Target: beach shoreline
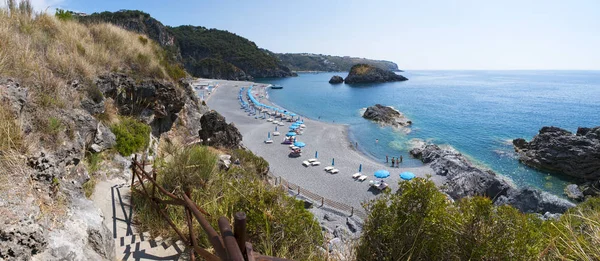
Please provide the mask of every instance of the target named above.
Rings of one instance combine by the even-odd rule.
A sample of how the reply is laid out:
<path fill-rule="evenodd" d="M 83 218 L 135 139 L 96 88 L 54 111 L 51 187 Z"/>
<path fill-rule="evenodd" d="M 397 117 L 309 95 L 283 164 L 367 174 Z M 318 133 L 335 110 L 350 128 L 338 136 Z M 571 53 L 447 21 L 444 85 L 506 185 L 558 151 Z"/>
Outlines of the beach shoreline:
<path fill-rule="evenodd" d="M 350 137 L 348 125 L 325 122 L 302 116 L 307 127 L 303 135 L 298 135 L 298 139 L 308 144 L 300 158 L 292 158 L 285 156 L 290 152 L 289 147 L 280 145 L 278 141 L 280 137 L 273 136 L 274 144 L 265 144 L 264 141 L 267 137 L 267 132 L 274 132 L 274 125 L 263 119 L 256 119 L 245 112 L 241 107 L 238 100 L 238 94 L 241 87 L 247 88 L 254 84 L 253 93 L 257 91 L 262 92 L 262 97 L 258 98 L 261 102 L 269 105 L 277 106 L 268 99 L 267 89 L 268 84 L 219 80 L 211 80 L 212 82 L 219 83 L 219 91 L 213 93 L 211 99 L 207 101 L 209 107 L 223 115 L 228 122 L 233 122 L 242 134 L 244 145 L 254 153 L 264 158 L 268 161 L 275 176 L 279 176 L 325 198 L 343 203 L 362 210 L 362 203 L 376 198 L 380 192 L 369 186 L 369 180 L 378 180 L 372 174 L 377 170 L 383 169 L 389 171 L 391 175 L 385 180 L 391 190 L 396 191 L 400 180 L 399 173 L 409 171 L 420 177 L 424 178 L 430 175 L 432 180 L 439 186 L 445 182 L 444 177 L 437 176 L 429 166 L 393 168 L 372 158 L 355 147 Z M 318 150 L 320 166 L 304 167 L 302 161 L 314 157 Z M 360 182 L 352 178 L 352 174 L 358 172 L 359 164 L 362 164 L 362 173 L 368 177 L 366 181 Z M 336 159 L 334 167 L 341 171 L 337 174 L 329 174 L 322 169 L 331 165 L 332 159 Z M 280 127 L 283 133 L 287 132 L 288 124 Z"/>

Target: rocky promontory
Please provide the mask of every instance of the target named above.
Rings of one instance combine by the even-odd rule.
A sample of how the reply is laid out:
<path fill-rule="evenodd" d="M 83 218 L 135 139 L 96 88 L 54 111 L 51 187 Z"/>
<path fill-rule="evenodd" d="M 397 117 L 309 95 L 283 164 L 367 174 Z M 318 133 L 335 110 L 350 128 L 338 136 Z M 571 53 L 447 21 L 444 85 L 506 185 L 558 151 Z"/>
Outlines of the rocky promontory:
<path fill-rule="evenodd" d="M 545 214 L 546 212 L 555 213 L 563 213 L 568 209 L 575 206 L 573 203 L 546 192 L 531 188 L 525 188 L 519 189 L 509 182 L 490 170 L 485 170 L 474 165 L 464 156 L 455 150 L 421 142 L 410 151 L 411 155 L 419 159 L 424 163 L 429 163 L 436 175 L 446 176 L 447 180 L 442 189 L 446 193 L 454 199 L 458 199 L 470 196 L 485 196 L 491 198 L 497 206 L 507 204 L 527 213 L 536 213 Z"/>
<path fill-rule="evenodd" d="M 563 174 L 591 181 L 600 180 L 600 126 L 592 128 L 578 128 L 576 135 L 564 129 L 556 127 L 545 127 L 541 128 L 538 134 L 529 142 L 521 138 L 513 140 L 513 144 L 516 152 L 518 153 L 520 162 L 534 168 L 545 171 Z"/>
<path fill-rule="evenodd" d="M 400 112 L 389 106 L 384 106 L 380 104 L 376 104 L 376 105 L 368 107 L 361 117 L 377 122 L 397 127 L 404 127 L 408 126 L 413 123 L 408 119 Z"/>
<path fill-rule="evenodd" d="M 355 64 L 351 69 L 348 75 L 344 80 L 346 84 L 365 83 L 392 82 L 395 81 L 404 81 L 409 80 L 405 77 L 397 74 L 392 71 L 381 69 L 370 65 L 364 64 Z"/>
<path fill-rule="evenodd" d="M 332 77 L 329 81 L 330 84 L 336 84 L 343 83 L 344 81 L 344 80 L 341 76 L 335 75 L 336 76 L 332 76 Z"/>

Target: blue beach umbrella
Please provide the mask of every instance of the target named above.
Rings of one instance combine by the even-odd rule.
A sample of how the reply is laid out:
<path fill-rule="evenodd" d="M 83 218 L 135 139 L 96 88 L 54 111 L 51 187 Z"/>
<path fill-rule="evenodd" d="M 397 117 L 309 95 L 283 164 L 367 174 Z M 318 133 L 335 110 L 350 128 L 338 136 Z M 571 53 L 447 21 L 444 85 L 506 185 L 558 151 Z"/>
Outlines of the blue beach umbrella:
<path fill-rule="evenodd" d="M 268 137 L 270 140 L 271 136 L 271 133 L 269 131 L 268 133 Z"/>
<path fill-rule="evenodd" d="M 315 154 L 315 158 L 318 158 L 318 151 L 316 151 Z"/>
<path fill-rule="evenodd" d="M 296 123 L 295 123 L 290 126 L 298 127 L 302 124 Z"/>
<path fill-rule="evenodd" d="M 296 142 L 295 141 L 294 146 L 299 147 L 301 148 L 306 146 L 307 145 L 303 142 L 298 142 L 300 141 Z"/>
<path fill-rule="evenodd" d="M 296 122 L 296 123 L 301 124 L 305 123 L 303 122 L 305 121 L 299 120 L 297 121 Z"/>
<path fill-rule="evenodd" d="M 288 132 L 286 135 L 286 136 L 291 137 L 298 135 L 294 132 Z"/>
<path fill-rule="evenodd" d="M 410 172 L 404 172 L 400 174 L 400 177 L 404 180 L 410 180 L 414 178 L 415 178 L 415 174 L 414 174 Z"/>
<path fill-rule="evenodd" d="M 299 128 L 295 126 L 294 126 L 290 126 L 289 129 L 291 130 L 295 130 Z"/>
<path fill-rule="evenodd" d="M 390 175 L 389 171 L 385 170 L 379 170 L 375 172 L 374 176 L 377 178 L 386 178 L 390 176 Z"/>
<path fill-rule="evenodd" d="M 362 163 L 361 165 L 360 163 L 358 172 L 362 172 Z"/>
<path fill-rule="evenodd" d="M 293 113 L 288 114 L 293 117 L 296 116 L 296 115 L 297 114 Z"/>
<path fill-rule="evenodd" d="M 332 158 L 332 166 L 334 166 L 335 160 L 336 159 Z"/>

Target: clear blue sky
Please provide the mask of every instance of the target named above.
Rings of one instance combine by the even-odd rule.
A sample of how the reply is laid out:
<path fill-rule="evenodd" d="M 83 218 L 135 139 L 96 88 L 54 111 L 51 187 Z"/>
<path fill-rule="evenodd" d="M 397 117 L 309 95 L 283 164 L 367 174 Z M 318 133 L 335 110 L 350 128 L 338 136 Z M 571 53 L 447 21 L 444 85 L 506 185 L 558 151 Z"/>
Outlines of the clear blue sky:
<path fill-rule="evenodd" d="M 122 0 L 85 1 L 81 0 L 34 0 L 36 6 L 52 5 L 51 10 L 56 6 L 88 13 L 107 10 L 134 9 L 145 11 L 165 24 L 174 26 L 188 24 L 228 30 L 254 41 L 258 46 L 276 52 L 305 52 L 355 56 L 395 61 L 402 69 L 577 69 L 600 70 L 600 0 L 550 0 L 538 1 L 518 0 L 489 1 L 485 0 L 459 1 L 435 0 L 410 1 L 392 0 L 386 1 L 366 0 L 352 1 L 260 1 Z"/>

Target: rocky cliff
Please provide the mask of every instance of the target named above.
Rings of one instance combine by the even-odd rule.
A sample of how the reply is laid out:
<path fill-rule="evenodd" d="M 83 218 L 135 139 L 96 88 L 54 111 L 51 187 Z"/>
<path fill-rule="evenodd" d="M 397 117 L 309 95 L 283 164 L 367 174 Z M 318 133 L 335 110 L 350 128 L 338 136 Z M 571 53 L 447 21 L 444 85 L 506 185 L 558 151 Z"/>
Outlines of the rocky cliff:
<path fill-rule="evenodd" d="M 397 127 L 403 127 L 408 126 L 413 123 L 401 113 L 393 108 L 388 106 L 384 106 L 380 104 L 376 104 L 376 105 L 368 107 L 361 117 L 386 125 L 389 125 Z"/>
<path fill-rule="evenodd" d="M 420 142 L 417 146 L 410 151 L 410 154 L 419 159 L 424 163 L 428 163 L 437 175 L 445 176 L 448 180 L 443 186 L 442 190 L 453 198 L 457 199 L 469 196 L 486 196 L 492 199 L 496 205 L 508 204 L 518 209 L 523 212 L 545 214 L 546 212 L 555 213 L 563 213 L 568 209 L 575 206 L 573 203 L 537 189 L 527 188 L 518 189 L 513 185 L 491 170 L 484 170 L 475 166 L 461 154 L 455 150 L 442 148 L 436 145 Z"/>
<path fill-rule="evenodd" d="M 360 64 L 367 64 L 385 70 L 396 71 L 400 71 L 397 64 L 390 61 L 379 60 L 375 60 L 363 58 L 344 56 L 335 56 L 319 54 L 305 53 L 279 53 L 274 54 L 282 63 L 284 65 L 295 71 L 327 71 L 332 72 L 349 71 L 353 65 Z"/>
<path fill-rule="evenodd" d="M 332 76 L 332 77 L 329 81 L 330 84 L 336 84 L 343 83 L 344 81 L 344 80 L 341 76 L 335 75 L 336 76 Z"/>
<path fill-rule="evenodd" d="M 199 136 L 203 143 L 210 146 L 232 149 L 241 148 L 242 136 L 238 129 L 231 123 L 227 124 L 225 118 L 216 111 L 211 111 L 204 114 L 200 120 L 202 128 L 199 132 Z"/>
<path fill-rule="evenodd" d="M 541 128 L 538 134 L 529 142 L 521 138 L 513 140 L 513 144 L 516 152 L 518 153 L 520 162 L 537 169 L 550 172 L 563 174 L 587 180 L 600 180 L 600 126 L 592 128 L 579 128 L 575 134 L 563 129 L 555 127 L 545 127 Z"/>
<path fill-rule="evenodd" d="M 346 84 L 369 83 L 387 82 L 398 81 L 404 81 L 408 80 L 408 79 L 391 71 L 378 68 L 370 65 L 364 64 L 357 64 L 352 67 L 348 75 L 344 80 Z"/>

